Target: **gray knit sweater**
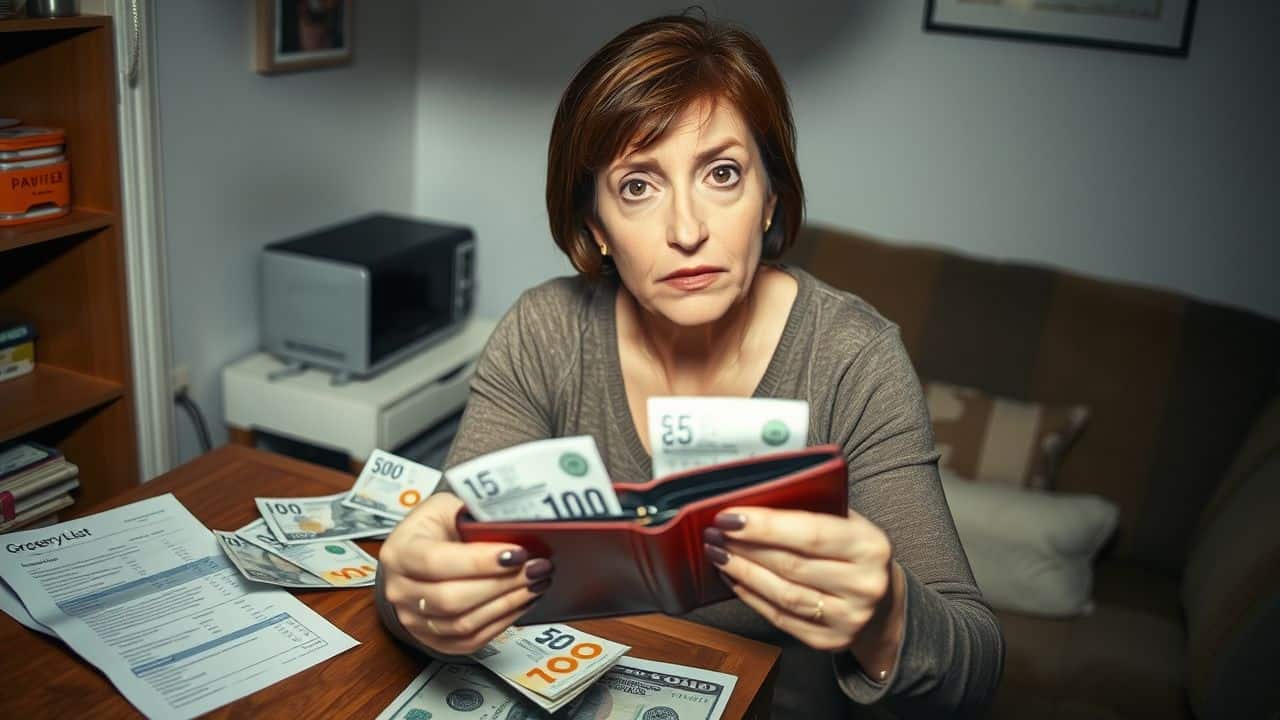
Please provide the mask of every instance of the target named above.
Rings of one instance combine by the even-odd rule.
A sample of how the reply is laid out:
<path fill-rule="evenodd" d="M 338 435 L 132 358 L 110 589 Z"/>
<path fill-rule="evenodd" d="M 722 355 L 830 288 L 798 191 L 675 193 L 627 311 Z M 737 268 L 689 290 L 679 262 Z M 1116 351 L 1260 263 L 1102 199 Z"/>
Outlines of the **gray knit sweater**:
<path fill-rule="evenodd" d="M 920 385 L 895 326 L 857 296 L 833 289 L 798 268 L 784 267 L 798 281 L 798 292 L 776 350 L 754 395 L 760 397 L 806 399 L 810 405 L 809 445 L 831 443 L 844 447 L 848 465 L 850 507 L 884 529 L 906 574 L 906 627 L 900 656 L 891 675 L 882 685 L 868 679 L 850 653 L 821 653 L 784 634 L 736 599 L 699 609 L 685 618 L 783 647 L 775 691 L 774 718 L 858 717 L 860 706 L 873 705 L 901 717 L 953 716 L 979 711 L 993 694 L 1003 666 L 1003 641 L 997 621 L 978 590 L 954 528 L 939 481 L 932 431 Z M 609 277 L 594 284 L 576 276 L 551 280 L 524 293 L 495 329 L 472 380 L 472 392 L 446 466 L 529 440 L 581 434 L 594 435 L 612 480 L 647 481 L 651 463 L 632 421 L 621 372 L 614 312 L 618 281 Z M 382 599 L 379 582 L 379 601 L 385 620 L 404 636 Z"/>

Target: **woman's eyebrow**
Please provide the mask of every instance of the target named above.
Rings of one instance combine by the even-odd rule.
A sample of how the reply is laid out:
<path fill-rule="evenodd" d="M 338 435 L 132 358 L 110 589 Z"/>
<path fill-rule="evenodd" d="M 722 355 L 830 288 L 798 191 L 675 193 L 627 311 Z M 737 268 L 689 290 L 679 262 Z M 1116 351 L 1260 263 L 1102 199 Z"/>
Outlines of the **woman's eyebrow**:
<path fill-rule="evenodd" d="M 662 174 L 660 165 L 656 160 L 648 156 L 640 154 L 631 156 L 614 167 L 609 174 L 613 175 L 620 172 L 628 172 L 640 170 L 657 174 Z M 742 142 L 735 138 L 731 138 L 722 141 L 698 153 L 695 157 L 695 165 L 701 165 L 730 149 L 745 147 Z"/>

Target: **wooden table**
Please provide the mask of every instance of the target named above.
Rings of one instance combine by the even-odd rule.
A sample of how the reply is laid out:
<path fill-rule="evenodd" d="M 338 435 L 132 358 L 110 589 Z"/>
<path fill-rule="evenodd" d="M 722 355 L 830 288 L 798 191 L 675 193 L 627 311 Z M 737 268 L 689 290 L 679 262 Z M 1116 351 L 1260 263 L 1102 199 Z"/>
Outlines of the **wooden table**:
<path fill-rule="evenodd" d="M 427 664 L 423 656 L 397 642 L 379 623 L 370 589 L 298 592 L 297 597 L 363 644 L 353 649 L 207 715 L 219 718 L 372 718 L 392 701 Z M 209 528 L 233 530 L 257 517 L 252 497 L 331 494 L 349 488 L 354 477 L 294 459 L 228 444 L 146 484 L 80 513 L 92 513 L 170 492 Z M 0 612 L 0 673 L 6 688 L 0 716 L 18 718 L 84 717 L 105 718 L 138 717 L 137 711 L 99 672 L 60 642 L 27 629 Z M 778 648 L 671 617 L 646 615 L 574 622 L 584 630 L 633 646 L 630 655 L 717 670 L 739 678 L 724 718 L 768 717 Z M 362 547 L 376 556 L 380 542 L 361 542 Z"/>

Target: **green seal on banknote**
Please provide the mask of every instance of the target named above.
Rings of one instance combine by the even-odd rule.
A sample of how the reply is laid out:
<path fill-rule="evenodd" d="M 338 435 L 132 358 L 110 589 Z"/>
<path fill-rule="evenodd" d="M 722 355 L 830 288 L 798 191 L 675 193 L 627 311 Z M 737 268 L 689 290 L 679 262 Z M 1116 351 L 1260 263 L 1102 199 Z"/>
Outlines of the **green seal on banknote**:
<path fill-rule="evenodd" d="M 664 706 L 659 706 L 647 710 L 643 713 L 642 720 L 679 720 L 679 714 L 672 708 Z"/>
<path fill-rule="evenodd" d="M 775 419 L 765 423 L 762 430 L 761 438 L 764 443 L 768 445 L 775 446 L 781 445 L 787 441 L 790 434 L 786 424 L 783 421 Z"/>
<path fill-rule="evenodd" d="M 336 555 L 343 555 L 347 553 L 346 549 L 342 546 L 330 544 L 331 545 L 325 545 L 325 550 L 330 553 Z"/>
<path fill-rule="evenodd" d="M 478 691 L 468 688 L 461 688 L 451 691 L 446 697 L 446 702 L 450 708 L 457 711 L 464 712 L 472 711 L 480 707 L 484 702 L 484 698 Z"/>
<path fill-rule="evenodd" d="M 580 477 L 585 475 L 588 471 L 588 464 L 586 459 L 581 455 L 575 452 L 564 452 L 559 459 L 559 464 L 560 468 L 570 475 Z"/>
<path fill-rule="evenodd" d="M 417 708 L 412 708 L 405 716 L 405 720 L 430 720 L 434 716 L 431 712 Z"/>

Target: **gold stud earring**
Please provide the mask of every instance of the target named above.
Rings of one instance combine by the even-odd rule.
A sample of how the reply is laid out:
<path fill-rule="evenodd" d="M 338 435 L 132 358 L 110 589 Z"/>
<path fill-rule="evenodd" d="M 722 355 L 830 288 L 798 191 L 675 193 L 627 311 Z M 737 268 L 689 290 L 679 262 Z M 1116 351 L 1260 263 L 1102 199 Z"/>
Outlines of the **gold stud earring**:
<path fill-rule="evenodd" d="M 609 253 L 607 245 L 602 243 L 599 245 L 599 249 L 602 256 L 607 257 Z"/>
<path fill-rule="evenodd" d="M 772 219 L 767 217 L 764 224 L 763 229 L 765 233 L 769 232 L 771 227 Z"/>

